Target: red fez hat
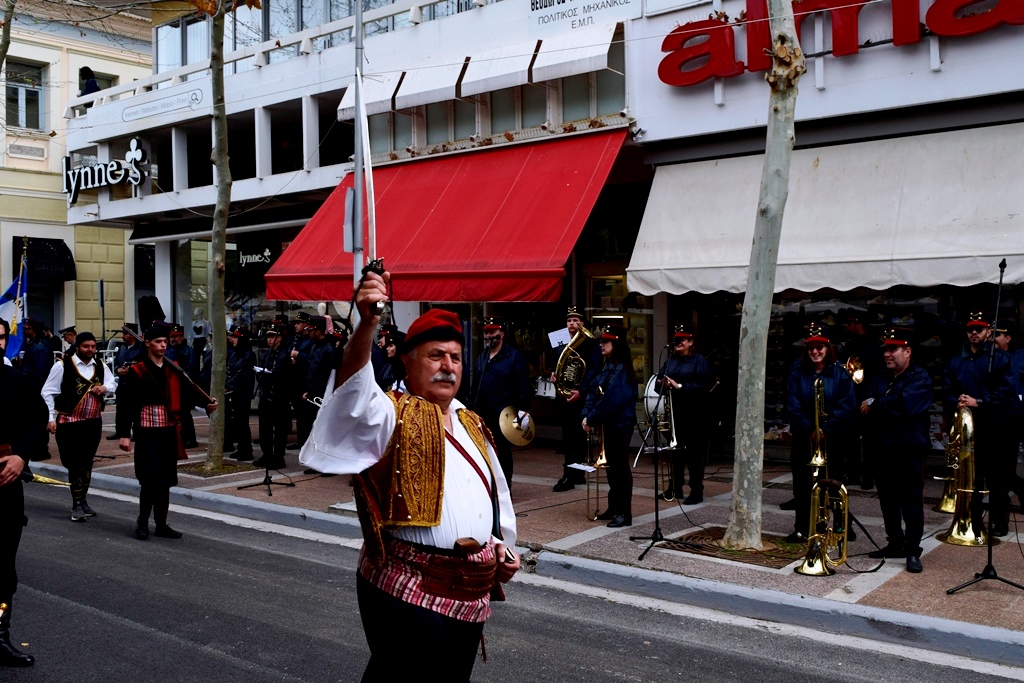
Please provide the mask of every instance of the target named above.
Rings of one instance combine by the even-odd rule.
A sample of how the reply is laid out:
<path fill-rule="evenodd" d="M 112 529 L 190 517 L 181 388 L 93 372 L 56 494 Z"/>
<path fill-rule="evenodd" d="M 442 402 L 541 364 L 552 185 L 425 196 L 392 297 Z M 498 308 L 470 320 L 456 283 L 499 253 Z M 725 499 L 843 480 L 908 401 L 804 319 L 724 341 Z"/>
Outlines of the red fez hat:
<path fill-rule="evenodd" d="M 406 339 L 401 353 L 407 353 L 418 345 L 430 341 L 457 341 L 464 345 L 463 327 L 459 316 L 454 312 L 441 309 L 431 309 L 415 320 L 410 326 L 406 334 Z"/>

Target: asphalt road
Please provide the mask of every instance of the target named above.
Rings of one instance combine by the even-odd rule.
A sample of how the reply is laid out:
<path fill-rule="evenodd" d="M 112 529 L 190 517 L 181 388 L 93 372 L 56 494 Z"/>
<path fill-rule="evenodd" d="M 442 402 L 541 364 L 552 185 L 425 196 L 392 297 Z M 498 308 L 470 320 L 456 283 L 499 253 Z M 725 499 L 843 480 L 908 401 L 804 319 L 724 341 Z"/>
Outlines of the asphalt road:
<path fill-rule="evenodd" d="M 35 668 L 0 671 L 0 681 L 245 681 L 357 681 L 368 658 L 354 595 L 356 551 L 346 541 L 307 533 L 300 537 L 279 527 L 172 509 L 171 524 L 186 535 L 180 542 L 155 538 L 140 543 L 132 535 L 137 508 L 132 502 L 95 495 L 89 499 L 100 515 L 81 525 L 70 522 L 67 489 L 33 485 L 26 488 L 28 524 L 19 555 L 20 588 L 14 602 L 13 638 L 38 659 Z M 528 576 L 508 587 L 509 602 L 498 606 L 485 631 L 489 662 L 477 664 L 474 681 L 743 681 L 911 681 L 980 683 L 1024 677 L 1024 671 L 909 649 L 810 633 L 805 630 L 741 619 Z"/>

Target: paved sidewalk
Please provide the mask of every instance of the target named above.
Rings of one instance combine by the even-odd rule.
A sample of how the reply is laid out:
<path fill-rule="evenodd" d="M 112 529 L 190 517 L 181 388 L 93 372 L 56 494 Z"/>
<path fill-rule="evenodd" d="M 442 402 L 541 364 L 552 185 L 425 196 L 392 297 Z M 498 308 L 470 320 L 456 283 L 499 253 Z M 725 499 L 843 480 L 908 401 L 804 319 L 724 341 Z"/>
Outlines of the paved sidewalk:
<path fill-rule="evenodd" d="M 637 557 L 650 543 L 630 540 L 629 536 L 649 536 L 654 530 L 655 494 L 651 459 L 643 456 L 634 472 L 633 527 L 610 529 L 587 518 L 587 493 L 583 487 L 557 494 L 550 489 L 560 475 L 562 458 L 549 443 L 516 451 L 513 491 L 521 548 L 528 548 L 529 567 L 538 573 L 773 621 L 801 624 L 831 632 L 862 636 L 1024 666 L 1024 591 L 987 579 L 950 597 L 945 591 L 972 578 L 986 566 L 987 550 L 945 545 L 933 535 L 948 528 L 950 516 L 929 509 L 941 492 L 940 482 L 927 481 L 923 574 L 907 574 L 903 560 L 891 560 L 875 573 L 858 573 L 843 565 L 832 577 L 807 577 L 794 573 L 795 562 L 779 569 L 656 547 L 640 562 Z M 171 502 L 355 538 L 360 537 L 348 478 L 304 474 L 295 450 L 287 452 L 287 469 L 273 473 L 273 482 L 293 482 L 296 487 L 237 487 L 263 482 L 265 471 L 255 469 L 209 478 L 179 473 L 179 488 L 173 490 Z M 711 463 L 706 470 L 704 503 L 692 506 L 661 502 L 660 523 L 665 538 L 676 538 L 706 527 L 724 527 L 728 521 L 732 462 Z M 781 511 L 777 504 L 790 497 L 788 465 L 767 462 L 765 470 L 763 535 L 781 537 L 793 530 L 793 513 Z M 119 452 L 115 441 L 102 440 L 99 455 L 115 456 L 95 462 L 93 487 L 131 494 L 137 492 L 131 456 Z M 1024 585 L 1024 515 L 1015 514 L 1010 523 L 1011 535 L 993 549 L 993 563 L 999 575 Z M 885 541 L 876 493 L 853 487 L 849 508 L 881 546 Z M 862 571 L 878 564 L 863 555 L 875 547 L 858 528 L 858 539 L 850 544 L 850 565 Z M 63 477 L 53 443 L 51 460 L 32 464 L 37 473 Z M 192 462 L 205 460 L 206 417 L 196 417 L 201 448 L 189 451 Z M 112 411 L 103 418 L 112 423 Z"/>

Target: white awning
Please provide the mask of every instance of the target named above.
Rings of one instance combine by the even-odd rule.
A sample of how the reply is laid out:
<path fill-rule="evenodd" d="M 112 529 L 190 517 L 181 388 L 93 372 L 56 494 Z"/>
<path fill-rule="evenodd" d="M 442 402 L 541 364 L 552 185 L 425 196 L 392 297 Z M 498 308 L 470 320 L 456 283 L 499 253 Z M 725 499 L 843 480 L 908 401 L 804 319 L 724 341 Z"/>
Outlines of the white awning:
<path fill-rule="evenodd" d="M 531 82 L 535 83 L 602 70 L 608 68 L 608 53 L 616 24 L 610 24 L 584 29 L 580 29 L 543 39 L 535 61 L 531 70 Z"/>
<path fill-rule="evenodd" d="M 961 286 L 999 281 L 998 263 L 1004 256 L 1008 262 L 1004 283 L 1024 282 L 1024 123 L 796 151 L 793 155 L 789 194 L 779 250 L 775 292 L 791 289 L 810 292 L 826 287 L 844 291 L 860 286 L 881 290 L 895 285 L 932 286 L 946 283 Z M 627 274 L 628 290 L 642 294 L 728 291 L 745 291 L 763 158 L 758 156 L 658 167 Z"/>
<path fill-rule="evenodd" d="M 364 74 L 363 81 L 363 93 L 366 104 L 367 116 L 387 112 L 393 110 L 393 99 L 402 75 L 401 71 L 378 74 Z M 355 118 L 355 88 L 350 85 L 346 90 L 338 107 L 338 121 L 351 120 Z"/>
<path fill-rule="evenodd" d="M 464 61 L 428 66 L 406 71 L 395 97 L 395 109 L 403 109 L 455 99 L 456 95 L 456 85 L 465 65 Z"/>
<path fill-rule="evenodd" d="M 514 45 L 472 56 L 462 81 L 461 95 L 465 97 L 522 85 L 529 83 L 529 68 L 537 49 L 539 40 Z"/>

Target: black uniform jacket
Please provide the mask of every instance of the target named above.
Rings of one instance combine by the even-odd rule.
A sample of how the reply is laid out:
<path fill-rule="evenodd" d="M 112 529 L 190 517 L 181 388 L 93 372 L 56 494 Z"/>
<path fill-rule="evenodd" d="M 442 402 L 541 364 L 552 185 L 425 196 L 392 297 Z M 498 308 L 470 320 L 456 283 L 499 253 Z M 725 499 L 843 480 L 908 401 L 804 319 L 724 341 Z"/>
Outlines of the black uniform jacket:
<path fill-rule="evenodd" d="M 917 449 L 929 447 L 929 409 L 933 401 L 933 381 L 927 371 L 916 365 L 912 365 L 897 377 L 888 369 L 871 381 L 867 394 L 873 400 L 868 415 L 868 423 L 874 443 L 886 449 L 909 448 Z"/>

